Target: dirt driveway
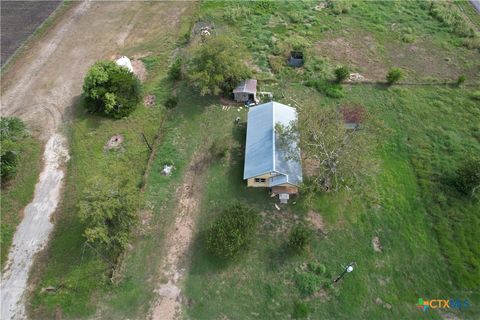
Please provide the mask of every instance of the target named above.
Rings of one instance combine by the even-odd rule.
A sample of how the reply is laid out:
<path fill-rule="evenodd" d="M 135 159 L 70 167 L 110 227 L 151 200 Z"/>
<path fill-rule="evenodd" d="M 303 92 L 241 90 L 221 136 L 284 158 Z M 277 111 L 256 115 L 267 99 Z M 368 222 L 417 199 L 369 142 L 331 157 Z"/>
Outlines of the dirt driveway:
<path fill-rule="evenodd" d="M 64 173 L 64 163 L 68 156 L 65 138 L 61 135 L 64 124 L 71 118 L 73 104 L 80 95 L 84 76 L 89 67 L 97 60 L 106 59 L 118 54 L 124 54 L 124 50 L 140 47 L 145 40 L 160 39 L 167 35 L 176 34 L 179 18 L 189 3 L 185 2 L 174 6 L 167 2 L 120 1 L 104 2 L 83 1 L 73 3 L 56 25 L 39 39 L 33 42 L 2 77 L 1 100 L 1 111 L 3 116 L 15 116 L 24 120 L 35 136 L 46 142 L 44 157 L 45 164 L 35 189 L 35 196 L 32 202 L 26 207 L 23 221 L 17 229 L 1 281 L 1 319 L 25 319 L 24 295 L 27 285 L 28 274 L 36 253 L 45 247 L 53 227 L 50 221 L 51 216 L 56 209 L 61 195 Z"/>
<path fill-rule="evenodd" d="M 182 296 L 181 289 L 184 271 L 185 262 L 193 237 L 198 213 L 200 209 L 200 205 L 202 194 L 202 189 L 209 160 L 203 151 L 199 150 L 193 157 L 187 170 L 184 176 L 182 184 L 176 191 L 177 206 L 175 210 L 176 216 L 174 225 L 167 237 L 166 242 L 167 254 L 164 259 L 161 271 L 162 277 L 167 282 L 162 284 L 155 290 L 158 295 L 158 299 L 153 307 L 152 314 L 152 320 L 170 320 L 179 319 L 181 315 Z"/>

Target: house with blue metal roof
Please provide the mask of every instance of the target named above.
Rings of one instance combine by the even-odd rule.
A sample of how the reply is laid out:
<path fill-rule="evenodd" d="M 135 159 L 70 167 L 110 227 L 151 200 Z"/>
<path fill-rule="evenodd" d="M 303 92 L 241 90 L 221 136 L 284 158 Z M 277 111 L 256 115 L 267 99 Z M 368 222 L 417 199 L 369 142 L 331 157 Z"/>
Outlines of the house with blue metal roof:
<path fill-rule="evenodd" d="M 281 199 L 288 199 L 288 194 L 294 194 L 298 193 L 298 187 L 302 181 L 302 172 L 300 151 L 297 147 L 300 141 L 290 141 L 291 145 L 289 149 L 299 153 L 294 156 L 288 153 L 281 145 L 275 129 L 277 123 L 287 126 L 298 119 L 296 109 L 273 101 L 249 108 L 247 120 L 247 131 L 245 152 L 244 179 L 249 187 L 265 187 L 272 188 L 272 192 L 280 195 Z"/>

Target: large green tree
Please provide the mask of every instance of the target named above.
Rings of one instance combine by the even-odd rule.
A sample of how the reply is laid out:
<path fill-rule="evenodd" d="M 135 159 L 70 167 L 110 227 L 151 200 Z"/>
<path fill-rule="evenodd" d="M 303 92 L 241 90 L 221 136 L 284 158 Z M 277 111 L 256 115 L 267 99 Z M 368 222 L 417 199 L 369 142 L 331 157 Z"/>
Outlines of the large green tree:
<path fill-rule="evenodd" d="M 83 88 L 87 109 L 93 112 L 97 112 L 106 116 L 114 118 L 121 118 L 130 114 L 136 107 L 141 99 L 141 88 L 140 83 L 134 74 L 124 67 L 119 66 L 115 63 L 111 61 L 101 61 L 94 64 L 88 72 L 84 80 Z"/>
<path fill-rule="evenodd" d="M 105 179 L 96 178 L 90 182 L 83 192 L 82 198 L 79 203 L 79 216 L 82 222 L 86 224 L 84 235 L 87 241 L 109 252 L 114 256 L 122 251 L 128 243 L 131 231 L 138 219 L 136 211 L 138 203 L 138 191 L 132 188 L 127 187 L 128 183 L 120 183 Z"/>
<path fill-rule="evenodd" d="M 8 179 L 15 175 L 21 149 L 21 139 L 25 137 L 27 133 L 23 122 L 19 118 L 2 117 L 0 120 L 0 145 L 1 179 Z"/>
<path fill-rule="evenodd" d="M 280 148 L 284 149 L 288 157 L 292 158 L 299 157 L 296 148 L 300 148 L 304 160 L 309 162 L 310 172 L 308 178 L 311 183 L 304 186 L 313 189 L 309 191 L 315 191 L 316 187 L 320 186 L 329 190 L 337 190 L 341 187 L 352 187 L 356 184 L 363 184 L 366 177 L 374 173 L 377 166 L 372 159 L 371 154 L 373 141 L 370 137 L 371 124 L 364 120 L 361 126 L 353 129 L 347 128 L 340 112 L 335 110 L 317 107 L 313 107 L 301 114 L 300 119 L 287 125 L 277 124 L 275 128 L 278 135 Z M 298 139 L 300 134 L 300 145 L 289 142 Z"/>
<path fill-rule="evenodd" d="M 236 85 L 243 80 L 251 77 L 251 72 L 245 62 L 246 52 L 240 45 L 229 38 L 222 36 L 209 38 L 206 42 L 199 44 L 192 50 L 187 69 L 188 77 L 193 86 L 199 90 L 201 95 L 211 94 L 216 95 L 222 92 L 226 93 L 230 93 Z"/>

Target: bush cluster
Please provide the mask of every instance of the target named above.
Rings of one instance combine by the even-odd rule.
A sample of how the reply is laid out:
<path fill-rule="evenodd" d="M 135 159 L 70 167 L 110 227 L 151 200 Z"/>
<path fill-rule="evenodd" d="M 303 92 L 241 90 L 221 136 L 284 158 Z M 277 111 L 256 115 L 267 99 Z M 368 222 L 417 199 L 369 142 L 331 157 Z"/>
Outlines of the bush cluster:
<path fill-rule="evenodd" d="M 388 84 L 390 84 L 390 85 L 395 83 L 402 79 L 404 76 L 402 69 L 398 68 L 391 68 L 387 74 L 386 79 Z"/>
<path fill-rule="evenodd" d="M 299 290 L 301 294 L 308 296 L 313 294 L 322 288 L 328 287 L 329 283 L 329 276 L 326 272 L 326 269 L 324 265 L 317 262 L 311 262 L 307 264 L 307 269 L 296 273 L 294 278 L 296 285 Z"/>
<path fill-rule="evenodd" d="M 336 83 L 333 83 L 327 80 L 323 79 L 320 79 L 315 81 L 314 85 L 317 90 L 318 91 L 323 94 L 331 98 L 340 98 L 344 97 L 344 93 L 343 88 L 340 84 Z"/>
<path fill-rule="evenodd" d="M 141 88 L 140 83 L 134 74 L 124 67 L 119 66 L 115 63 L 111 61 L 101 61 L 94 64 L 88 72 L 85 78 L 83 88 L 86 105 L 87 109 L 92 112 L 96 112 L 112 118 L 121 118 L 130 114 L 136 107 L 141 99 Z"/>
<path fill-rule="evenodd" d="M 337 67 L 334 72 L 335 74 L 336 82 L 339 83 L 343 81 L 348 78 L 350 73 L 349 72 L 348 68 L 345 66 L 339 66 L 341 67 Z"/>
<path fill-rule="evenodd" d="M 2 180 L 11 178 L 15 175 L 21 149 L 21 144 L 20 140 L 27 135 L 26 129 L 24 123 L 20 119 L 16 118 L 2 117 L 0 120 L 0 151 L 1 149 L 0 158 L 1 166 L 0 168 Z"/>
<path fill-rule="evenodd" d="M 124 250 L 130 239 L 130 234 L 132 229 L 138 221 L 138 217 L 136 211 L 139 201 L 138 194 L 135 189 L 127 186 L 127 184 L 115 182 L 110 179 L 100 178 L 95 178 L 89 182 L 88 186 L 84 189 L 78 205 L 79 215 L 80 220 L 85 224 L 84 236 L 88 242 L 109 253 L 113 258 Z"/>
<path fill-rule="evenodd" d="M 170 78 L 175 81 L 180 80 L 182 75 L 182 59 L 179 57 L 177 57 L 171 66 L 168 73 Z"/>
<path fill-rule="evenodd" d="M 311 230 L 306 227 L 302 225 L 296 225 L 292 230 L 289 236 L 288 241 L 288 247 L 293 250 L 297 252 L 301 252 L 305 250 L 310 243 L 312 239 L 313 235 Z"/>
<path fill-rule="evenodd" d="M 191 56 L 189 60 L 187 71 L 189 80 L 192 85 L 198 89 L 201 95 L 217 95 L 222 92 L 226 94 L 230 94 L 234 87 L 238 85 L 241 81 L 251 77 L 251 72 L 244 62 L 245 58 L 244 49 L 230 38 L 222 36 L 215 36 L 217 37 L 209 38 L 207 42 L 192 49 Z"/>
<path fill-rule="evenodd" d="M 221 159 L 225 157 L 227 155 L 229 147 L 228 139 L 225 137 L 221 138 L 219 138 L 214 140 L 210 148 L 210 152 L 213 158 L 217 159 Z"/>
<path fill-rule="evenodd" d="M 165 102 L 165 105 L 167 109 L 172 109 L 176 107 L 178 103 L 178 98 L 175 96 L 174 95 L 170 95 Z"/>
<path fill-rule="evenodd" d="M 295 303 L 294 301 L 294 306 L 292 316 L 293 319 L 296 319 L 307 318 L 310 312 L 310 310 L 307 304 L 301 301 L 296 301 Z"/>
<path fill-rule="evenodd" d="M 227 259 L 232 258 L 238 254 L 243 249 L 245 249 L 252 240 L 255 234 L 259 219 L 257 214 L 252 209 L 240 204 L 234 204 L 226 209 L 220 216 L 211 226 L 207 234 L 207 248 L 210 253 L 216 257 L 222 259 Z"/>
<path fill-rule="evenodd" d="M 456 176 L 454 184 L 458 191 L 466 195 L 469 195 L 480 189 L 480 159 L 471 159 L 466 161 L 457 169 Z"/>

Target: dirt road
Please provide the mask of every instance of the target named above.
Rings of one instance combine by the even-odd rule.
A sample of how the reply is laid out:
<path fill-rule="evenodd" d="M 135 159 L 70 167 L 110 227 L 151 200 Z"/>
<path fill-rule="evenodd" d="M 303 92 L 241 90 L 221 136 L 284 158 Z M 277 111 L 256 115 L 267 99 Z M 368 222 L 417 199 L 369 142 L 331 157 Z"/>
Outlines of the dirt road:
<path fill-rule="evenodd" d="M 34 134 L 46 143 L 44 157 L 45 165 L 35 189 L 35 199 L 26 207 L 23 220 L 17 229 L 6 266 L 1 278 L 1 319 L 25 319 L 24 297 L 28 275 L 34 255 L 45 246 L 53 228 L 50 219 L 59 202 L 64 175 L 63 166 L 67 156 L 66 141 L 61 133 L 65 122 L 69 120 L 75 100 L 80 95 L 84 76 L 88 69 L 95 61 L 123 53 L 124 48 L 138 45 L 146 39 L 158 38 L 177 27 L 180 15 L 187 6 L 178 5 L 172 6 L 167 2 L 133 2 L 125 1 L 97 2 L 76 2 L 64 14 L 56 25 L 28 48 L 2 77 L 1 100 L 1 111 L 3 116 L 14 116 L 22 118 Z"/>
<path fill-rule="evenodd" d="M 167 238 L 166 242 L 167 254 L 162 266 L 162 278 L 167 279 L 166 283 L 160 285 L 155 291 L 158 295 L 158 299 L 152 311 L 152 320 L 171 320 L 180 318 L 182 298 L 181 289 L 181 283 L 184 270 L 185 261 L 194 233 L 196 220 L 199 209 L 202 194 L 201 190 L 203 185 L 202 181 L 205 177 L 208 161 L 199 150 L 193 158 L 184 176 L 182 185 L 177 189 L 176 194 L 177 203 L 175 224 Z"/>
<path fill-rule="evenodd" d="M 36 185 L 34 199 L 24 210 L 24 217 L 15 234 L 5 270 L 2 275 L 1 290 L 1 319 L 21 319 L 25 317 L 25 309 L 23 304 L 18 304 L 22 297 L 27 285 L 28 274 L 33 262 L 34 255 L 44 247 L 53 228 L 50 218 L 57 206 L 59 200 L 64 173 L 61 168 L 68 159 L 68 152 L 65 139 L 61 134 L 55 134 L 47 142 L 44 155 L 45 166 Z"/>

